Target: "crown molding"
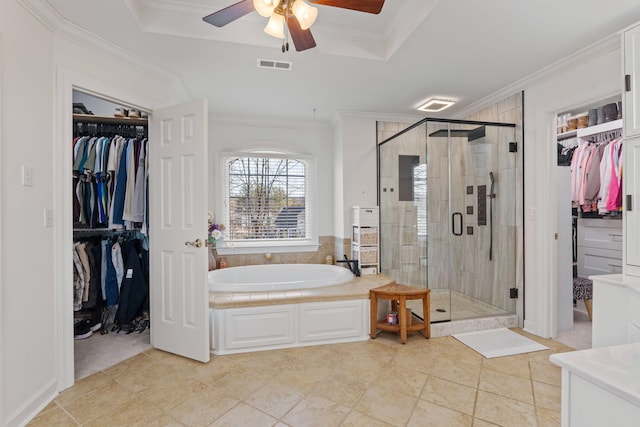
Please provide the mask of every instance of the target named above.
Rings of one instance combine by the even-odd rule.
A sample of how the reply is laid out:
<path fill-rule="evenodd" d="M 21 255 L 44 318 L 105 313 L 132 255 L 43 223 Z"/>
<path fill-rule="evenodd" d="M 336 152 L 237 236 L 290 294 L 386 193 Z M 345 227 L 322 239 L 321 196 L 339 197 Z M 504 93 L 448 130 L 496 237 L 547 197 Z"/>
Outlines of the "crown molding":
<path fill-rule="evenodd" d="M 573 67 L 579 66 L 590 62 L 608 53 L 620 49 L 622 44 L 621 37 L 621 32 L 619 31 L 578 51 L 573 54 L 546 67 L 522 79 L 517 81 L 482 99 L 469 105 L 452 116 L 451 118 L 459 119 L 467 117 L 508 97 L 527 89 L 531 88 L 547 80 L 552 76 L 565 71 Z"/>
<path fill-rule="evenodd" d="M 172 86 L 178 96 L 192 98 L 180 76 L 166 69 L 162 65 L 140 57 L 124 48 L 100 37 L 76 24 L 64 19 L 46 0 L 17 0 L 30 14 L 52 32 L 55 36 L 59 36 L 109 59 L 137 69 L 150 77 Z"/>

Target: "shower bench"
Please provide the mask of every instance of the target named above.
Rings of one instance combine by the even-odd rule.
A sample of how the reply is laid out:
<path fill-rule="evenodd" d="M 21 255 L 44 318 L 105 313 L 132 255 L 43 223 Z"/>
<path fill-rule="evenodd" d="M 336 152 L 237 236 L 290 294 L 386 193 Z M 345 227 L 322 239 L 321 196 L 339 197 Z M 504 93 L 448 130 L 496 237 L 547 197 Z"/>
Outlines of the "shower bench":
<path fill-rule="evenodd" d="M 405 344 L 407 340 L 407 332 L 422 331 L 426 339 L 430 337 L 430 290 L 412 286 L 394 283 L 378 287 L 370 290 L 370 306 L 371 320 L 370 335 L 372 339 L 376 338 L 378 329 L 391 332 L 400 332 L 401 343 Z M 379 299 L 391 301 L 391 310 L 398 312 L 398 324 L 389 324 L 386 318 L 379 321 L 377 316 Z M 416 319 L 411 319 L 408 315 L 406 305 L 406 300 L 416 300 L 421 298 L 423 305 L 424 321 L 421 322 Z"/>

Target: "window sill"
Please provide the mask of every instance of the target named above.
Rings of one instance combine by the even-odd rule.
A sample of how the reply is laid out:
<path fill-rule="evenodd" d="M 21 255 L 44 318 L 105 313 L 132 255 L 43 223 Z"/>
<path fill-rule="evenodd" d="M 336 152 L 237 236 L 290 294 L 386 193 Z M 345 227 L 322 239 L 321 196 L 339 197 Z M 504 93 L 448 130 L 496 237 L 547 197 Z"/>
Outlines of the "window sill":
<path fill-rule="evenodd" d="M 216 246 L 216 252 L 220 255 L 244 255 L 255 254 L 278 253 L 316 252 L 318 251 L 320 245 L 316 243 L 305 242 L 301 243 L 288 243 L 270 244 L 266 242 L 246 243 L 245 242 L 241 243 L 232 242 Z"/>

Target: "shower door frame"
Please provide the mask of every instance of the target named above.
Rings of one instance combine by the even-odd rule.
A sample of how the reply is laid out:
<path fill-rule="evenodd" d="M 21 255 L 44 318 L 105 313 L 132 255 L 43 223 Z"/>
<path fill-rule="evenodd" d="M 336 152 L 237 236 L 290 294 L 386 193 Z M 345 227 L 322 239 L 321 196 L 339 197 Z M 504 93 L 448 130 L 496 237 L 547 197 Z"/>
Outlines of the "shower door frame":
<path fill-rule="evenodd" d="M 401 135 L 411 131 L 422 125 L 425 125 L 425 150 L 428 150 L 427 145 L 429 136 L 428 123 L 440 123 L 447 124 L 447 131 L 449 135 L 447 137 L 449 165 L 446 178 L 450 181 L 447 185 L 449 193 L 451 190 L 450 185 L 451 171 L 450 164 L 451 154 L 450 150 L 451 138 L 451 125 L 490 126 L 496 127 L 511 128 L 515 131 L 512 139 L 515 143 L 518 139 L 515 133 L 517 125 L 513 123 L 490 122 L 469 120 L 434 118 L 424 118 L 390 137 L 378 142 L 376 148 L 377 176 L 377 205 L 380 206 L 381 202 L 381 158 L 380 151 L 383 145 L 397 139 Z M 520 281 L 522 289 L 519 295 L 520 301 L 516 301 L 516 306 L 511 314 L 517 314 L 520 309 L 518 307 L 524 307 L 524 280 Z M 451 319 L 451 279 L 449 276 L 448 287 L 443 289 L 449 289 L 449 317 L 445 320 L 436 321 L 432 320 L 431 323 L 448 322 L 456 319 Z M 450 260 L 452 256 L 451 239 L 449 235 L 447 247 L 448 251 L 447 256 L 449 261 L 447 263 L 450 271 L 452 267 Z M 451 226 L 451 201 L 449 195 L 448 207 L 449 215 L 448 225 Z M 380 250 L 382 254 L 384 242 L 381 238 L 380 243 Z M 380 273 L 384 273 L 382 259 L 380 262 Z M 517 286 L 518 281 L 517 277 L 514 277 L 514 286 Z M 520 191 L 522 201 L 520 202 L 524 202 L 523 191 Z M 524 166 L 523 162 L 518 166 L 522 171 Z M 427 270 L 427 287 L 431 289 L 428 282 L 428 267 Z M 382 220 L 380 224 L 381 230 L 380 236 L 383 236 L 382 229 Z M 516 151 L 523 148 L 516 145 Z M 505 142 L 511 143 L 511 139 Z M 382 215 L 382 209 L 380 209 L 380 215 Z M 427 242 L 427 254 L 429 249 Z"/>

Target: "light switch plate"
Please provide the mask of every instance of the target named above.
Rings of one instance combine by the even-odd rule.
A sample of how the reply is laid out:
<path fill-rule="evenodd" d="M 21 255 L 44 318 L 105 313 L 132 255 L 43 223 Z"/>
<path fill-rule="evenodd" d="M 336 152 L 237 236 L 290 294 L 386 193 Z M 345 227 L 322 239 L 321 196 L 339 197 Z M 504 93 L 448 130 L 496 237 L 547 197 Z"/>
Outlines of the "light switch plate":
<path fill-rule="evenodd" d="M 49 208 L 45 208 L 44 211 L 44 226 L 45 228 L 49 228 L 53 227 L 54 217 L 53 209 Z"/>
<path fill-rule="evenodd" d="M 23 165 L 21 167 L 21 185 L 29 187 L 33 186 L 33 169 L 34 168 Z"/>

